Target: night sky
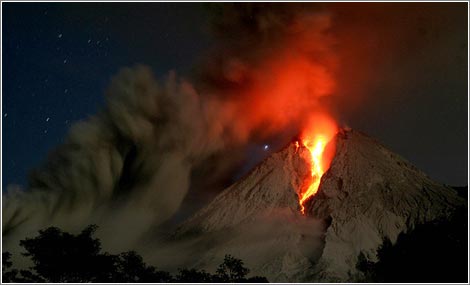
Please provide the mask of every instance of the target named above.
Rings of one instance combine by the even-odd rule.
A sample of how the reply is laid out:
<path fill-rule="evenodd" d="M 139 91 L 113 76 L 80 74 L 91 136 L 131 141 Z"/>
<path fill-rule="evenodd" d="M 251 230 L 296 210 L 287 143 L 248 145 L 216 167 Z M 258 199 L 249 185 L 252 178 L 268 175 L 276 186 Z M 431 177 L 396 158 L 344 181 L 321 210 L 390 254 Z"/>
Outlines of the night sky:
<path fill-rule="evenodd" d="M 174 68 L 179 73 L 184 73 L 190 69 L 193 61 L 208 44 L 207 34 L 203 28 L 204 16 L 201 5 L 185 4 L 103 4 L 3 3 L 3 88 L 2 92 L 3 104 L 3 169 L 2 173 L 3 187 L 12 183 L 26 185 L 28 171 L 44 161 L 49 151 L 63 141 L 68 129 L 73 122 L 84 119 L 95 113 L 103 103 L 103 94 L 111 78 L 121 67 L 142 64 L 150 65 L 157 76 L 162 76 Z"/>
<path fill-rule="evenodd" d="M 207 12 L 203 4 L 191 3 L 180 4 L 150 3 L 112 3 L 108 4 L 90 3 L 2 3 L 3 46 L 2 133 L 3 154 L 2 161 L 2 188 L 11 183 L 26 185 L 28 172 L 45 160 L 49 151 L 62 142 L 71 124 L 97 112 L 103 102 L 103 94 L 111 78 L 120 68 L 141 63 L 149 65 L 157 76 L 164 76 L 169 70 L 175 70 L 180 74 L 190 73 L 195 61 L 208 49 L 212 40 L 207 30 Z M 439 14 L 436 20 L 425 13 L 418 16 L 418 24 L 401 28 L 417 32 L 412 41 L 397 45 L 399 52 L 392 57 L 378 53 L 366 54 L 364 49 L 357 54 L 364 56 L 364 64 L 382 75 L 370 88 L 362 89 L 365 99 L 362 108 L 358 107 L 353 111 L 344 112 L 340 120 L 379 139 L 387 146 L 412 162 L 439 182 L 455 185 L 465 185 L 467 181 L 467 69 L 466 8 L 464 4 L 444 9 L 436 7 L 427 11 Z M 387 19 L 383 20 L 384 31 L 380 31 L 381 26 L 368 23 L 363 15 L 351 18 L 379 31 L 375 33 L 400 38 L 392 32 L 387 35 Z M 255 159 L 249 163 L 250 167 L 264 156 L 271 148 L 261 145 L 247 148 Z M 398 21 L 390 16 L 388 24 L 414 18 L 414 14 L 398 13 Z M 371 62 L 376 59 L 388 62 L 379 68 Z M 384 52 L 390 47 L 385 40 Z M 343 69 L 349 72 L 350 64 Z M 375 22 L 381 17 L 372 17 Z"/>

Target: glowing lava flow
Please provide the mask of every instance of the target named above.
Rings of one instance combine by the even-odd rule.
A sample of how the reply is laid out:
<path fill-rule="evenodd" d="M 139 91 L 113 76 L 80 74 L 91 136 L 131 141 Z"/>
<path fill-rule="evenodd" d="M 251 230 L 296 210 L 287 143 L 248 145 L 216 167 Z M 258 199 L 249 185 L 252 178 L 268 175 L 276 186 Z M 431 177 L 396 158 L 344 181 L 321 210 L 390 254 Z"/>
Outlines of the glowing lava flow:
<path fill-rule="evenodd" d="M 302 145 L 307 148 L 310 154 L 309 161 L 311 175 L 311 179 L 308 180 L 308 187 L 303 187 L 301 192 L 299 194 L 299 204 L 301 209 L 301 213 L 305 215 L 305 202 L 311 197 L 317 193 L 320 184 L 321 178 L 325 171 L 327 170 L 332 159 L 331 149 L 329 153 L 325 153 L 325 148 L 326 146 L 336 133 L 337 129 L 336 124 L 332 120 L 327 117 L 321 117 L 320 119 L 316 118 L 315 124 L 304 132 L 301 139 Z"/>
<path fill-rule="evenodd" d="M 311 174 L 312 180 L 306 191 L 302 193 L 300 193 L 299 202 L 301 209 L 302 214 L 305 214 L 305 209 L 304 204 L 307 199 L 312 196 L 315 195 L 318 190 L 321 178 L 324 172 L 321 163 L 322 159 L 322 155 L 327 142 L 323 136 L 319 136 L 312 140 L 303 140 L 302 142 L 305 147 L 309 150 L 311 156 L 310 167 Z"/>

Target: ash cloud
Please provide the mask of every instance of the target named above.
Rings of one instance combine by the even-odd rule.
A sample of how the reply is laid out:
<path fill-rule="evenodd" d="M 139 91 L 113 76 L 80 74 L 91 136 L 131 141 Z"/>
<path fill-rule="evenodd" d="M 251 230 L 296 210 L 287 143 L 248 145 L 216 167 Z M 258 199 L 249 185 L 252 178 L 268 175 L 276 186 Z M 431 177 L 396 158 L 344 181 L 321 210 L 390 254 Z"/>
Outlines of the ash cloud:
<path fill-rule="evenodd" d="M 298 131 L 299 124 L 311 113 L 325 109 L 324 99 L 335 91 L 334 71 L 338 62 L 332 48 L 336 41 L 329 31 L 332 24 L 332 14 L 322 5 L 257 3 L 241 4 L 229 3 L 212 6 L 215 17 L 212 21 L 212 30 L 217 40 L 214 49 L 199 69 L 196 85 L 209 96 L 223 98 L 225 102 L 223 116 L 235 123 L 232 127 L 237 134 L 248 138 L 254 131 L 258 134 L 265 135 L 287 129 Z"/>
<path fill-rule="evenodd" d="M 192 166 L 210 153 L 214 153 L 222 146 L 220 137 L 208 137 L 208 128 L 199 97 L 190 84 L 178 79 L 172 74 L 161 84 L 157 82 L 148 68 L 140 66 L 132 69 L 123 69 L 113 80 L 106 94 L 106 107 L 98 114 L 73 126 L 65 143 L 51 153 L 46 163 L 31 174 L 27 191 L 11 189 L 3 198 L 3 230 L 5 241 L 21 238 L 43 227 L 53 224 L 68 230 L 77 230 L 89 223 L 96 223 L 102 226 L 101 232 L 106 243 L 113 249 L 127 248 L 152 225 L 157 225 L 172 216 L 179 207 L 189 187 Z"/>
<path fill-rule="evenodd" d="M 98 114 L 73 126 L 64 144 L 52 152 L 45 164 L 32 172 L 27 190 L 11 189 L 3 197 L 3 234 L 6 247 L 46 226 L 55 225 L 67 230 L 79 230 L 86 224 L 95 223 L 101 226 L 98 232 L 105 246 L 115 251 L 131 249 L 140 238 L 174 216 L 189 190 L 204 193 L 204 187 L 221 177 L 239 161 L 237 154 L 246 142 L 261 139 L 291 129 L 296 132 L 303 117 L 319 107 L 321 98 L 333 92 L 335 84 L 330 70 L 334 59 L 329 47 L 333 43 L 327 32 L 331 21 L 329 13 L 324 9 L 302 5 L 270 5 L 269 9 L 255 4 L 210 5 L 217 16 L 212 19 L 212 31 L 216 39 L 215 47 L 197 67 L 198 71 L 191 84 L 171 73 L 163 80 L 157 81 L 147 67 L 124 68 L 112 81 L 106 93 L 106 106 Z M 193 177 L 195 173 L 206 173 L 206 177 Z M 226 159 L 220 159 L 220 153 L 228 154 Z M 220 170 L 208 173 L 207 169 Z"/>

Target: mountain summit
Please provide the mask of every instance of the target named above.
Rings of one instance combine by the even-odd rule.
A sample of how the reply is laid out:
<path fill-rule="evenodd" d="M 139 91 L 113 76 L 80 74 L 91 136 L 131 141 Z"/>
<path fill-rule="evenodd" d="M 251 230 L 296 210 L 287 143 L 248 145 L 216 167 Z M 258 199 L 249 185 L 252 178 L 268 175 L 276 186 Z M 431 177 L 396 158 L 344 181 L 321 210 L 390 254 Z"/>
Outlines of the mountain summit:
<path fill-rule="evenodd" d="M 219 194 L 214 200 L 179 227 L 172 242 L 177 243 L 184 242 L 189 248 L 193 248 L 194 261 L 187 261 L 189 265 L 201 268 L 212 268 L 226 252 L 243 259 L 256 275 L 266 276 L 271 282 L 316 282 L 355 281 L 360 280 L 361 274 L 357 269 L 359 254 L 372 262 L 377 262 L 377 251 L 385 239 L 395 242 L 399 234 L 408 232 L 420 224 L 448 218 L 457 208 L 467 203 L 453 189 L 432 181 L 429 177 L 401 157 L 388 150 L 377 141 L 357 131 L 341 129 L 333 139 L 336 147 L 335 154 L 328 171 L 322 176 L 317 194 L 307 201 L 305 216 L 300 213 L 298 192 L 310 171 L 305 157 L 309 155 L 305 148 L 294 143 L 267 158 L 245 177 Z"/>

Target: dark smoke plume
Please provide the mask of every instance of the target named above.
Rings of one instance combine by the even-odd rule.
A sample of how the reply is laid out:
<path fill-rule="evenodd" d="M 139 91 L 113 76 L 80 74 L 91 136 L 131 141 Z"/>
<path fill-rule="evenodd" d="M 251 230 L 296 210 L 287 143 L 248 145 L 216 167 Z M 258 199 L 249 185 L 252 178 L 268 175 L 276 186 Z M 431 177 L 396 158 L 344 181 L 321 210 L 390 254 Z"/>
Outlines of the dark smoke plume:
<path fill-rule="evenodd" d="M 192 164 L 223 147 L 221 136 L 209 136 L 210 128 L 198 95 L 190 85 L 172 74 L 161 84 L 157 82 L 148 68 L 140 66 L 132 69 L 123 69 L 113 80 L 106 94 L 106 106 L 100 113 L 73 126 L 65 143 L 53 152 L 45 165 L 32 173 L 27 191 L 11 190 L 3 198 L 3 230 L 7 241 L 14 232 L 21 238 L 33 230 L 52 224 L 72 230 L 91 222 L 104 225 L 103 231 L 109 231 L 110 243 L 115 246 L 126 245 L 148 229 L 150 225 L 158 224 L 172 216 L 178 208 L 189 187 Z"/>
<path fill-rule="evenodd" d="M 330 48 L 334 40 L 327 34 L 331 20 L 328 12 L 321 8 L 302 5 L 272 5 L 268 8 L 250 4 L 228 4 L 209 6 L 214 10 L 213 31 L 216 41 L 214 48 L 202 63 L 192 83 L 179 78 L 171 72 L 165 80 L 157 81 L 147 67 L 124 68 L 112 81 L 106 93 L 106 105 L 98 114 L 73 126 L 64 144 L 51 153 L 46 163 L 32 173 L 26 190 L 11 188 L 3 197 L 3 225 L 4 245 L 11 246 L 19 239 L 49 225 L 55 225 L 67 230 L 77 230 L 90 223 L 101 225 L 99 234 L 105 245 L 114 250 L 125 250 L 133 247 L 140 237 L 175 215 L 188 191 L 204 191 L 192 188 L 191 174 L 209 168 L 222 170 L 204 178 L 209 181 L 223 175 L 237 159 L 230 158 L 223 160 L 216 158 L 218 153 L 240 150 L 247 141 L 260 139 L 289 129 L 298 130 L 299 124 L 309 113 L 320 108 L 321 98 L 332 93 L 335 86 L 331 70 L 335 60 Z"/>

